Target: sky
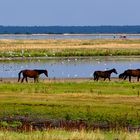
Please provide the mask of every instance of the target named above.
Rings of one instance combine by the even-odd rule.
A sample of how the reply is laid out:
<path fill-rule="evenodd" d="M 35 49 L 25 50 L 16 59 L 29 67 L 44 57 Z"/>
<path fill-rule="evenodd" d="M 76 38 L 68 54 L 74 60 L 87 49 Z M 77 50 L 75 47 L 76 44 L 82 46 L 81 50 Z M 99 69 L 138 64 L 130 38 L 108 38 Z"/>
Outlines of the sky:
<path fill-rule="evenodd" d="M 140 25 L 140 0 L 0 0 L 0 25 L 11 26 L 53 26 L 57 25 L 62 26 L 90 26 L 111 25 Z"/>

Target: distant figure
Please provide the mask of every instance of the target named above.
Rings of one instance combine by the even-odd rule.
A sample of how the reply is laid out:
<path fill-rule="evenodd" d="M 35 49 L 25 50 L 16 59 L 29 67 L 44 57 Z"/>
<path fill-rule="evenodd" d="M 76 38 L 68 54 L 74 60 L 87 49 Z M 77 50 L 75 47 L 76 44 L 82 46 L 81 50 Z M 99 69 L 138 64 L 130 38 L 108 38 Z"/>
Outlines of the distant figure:
<path fill-rule="evenodd" d="M 95 71 L 93 75 L 94 76 L 94 80 L 98 81 L 99 79 L 99 77 L 104 78 L 104 82 L 105 81 L 107 77 L 109 80 L 110 81 L 111 72 L 112 73 L 118 74 L 117 73 L 116 69 L 113 68 L 113 69 L 105 71 Z"/>
<path fill-rule="evenodd" d="M 137 77 L 137 81 L 139 81 L 140 75 L 140 69 L 129 69 L 127 70 L 126 70 L 122 73 L 119 75 L 119 78 L 126 80 L 127 77 L 129 77 L 129 82 L 131 82 L 131 76 L 136 77 Z"/>
<path fill-rule="evenodd" d="M 21 81 L 21 84 L 24 80 L 25 78 L 26 82 L 28 82 L 27 77 L 32 78 L 34 78 L 34 82 L 38 82 L 39 75 L 43 73 L 47 76 L 45 77 L 48 77 L 48 71 L 46 70 L 37 70 L 39 69 L 30 70 L 24 69 L 26 70 L 21 70 L 18 74 L 18 83 L 20 80 L 21 74 L 22 72 L 23 77 Z"/>
<path fill-rule="evenodd" d="M 126 35 L 120 35 L 120 39 L 126 39 Z"/>

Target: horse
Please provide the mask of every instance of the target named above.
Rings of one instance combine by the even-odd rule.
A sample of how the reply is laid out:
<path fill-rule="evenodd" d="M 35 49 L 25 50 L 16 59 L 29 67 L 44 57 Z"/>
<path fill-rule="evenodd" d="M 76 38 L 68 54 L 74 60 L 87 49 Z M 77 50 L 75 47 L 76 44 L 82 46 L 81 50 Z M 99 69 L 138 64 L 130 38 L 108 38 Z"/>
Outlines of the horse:
<path fill-rule="evenodd" d="M 107 78 L 108 78 L 110 82 L 110 77 L 112 72 L 113 73 L 117 74 L 116 68 L 115 70 L 114 68 L 106 71 L 96 71 L 93 73 L 94 79 L 94 80 L 98 81 L 99 77 L 104 78 L 104 82 L 106 79 Z"/>
<path fill-rule="evenodd" d="M 45 77 L 48 77 L 48 71 L 46 70 L 33 69 L 35 70 L 24 69 L 26 70 L 21 70 L 18 74 L 18 81 L 19 83 L 20 79 L 22 73 L 23 77 L 21 81 L 21 84 L 24 80 L 25 78 L 26 82 L 28 82 L 27 77 L 32 78 L 34 78 L 34 82 L 38 82 L 39 75 L 43 73 L 47 76 Z"/>
<path fill-rule="evenodd" d="M 131 76 L 136 77 L 137 77 L 137 81 L 139 81 L 140 75 L 140 69 L 129 69 L 127 70 L 126 70 L 118 76 L 120 77 L 118 78 L 121 78 L 125 80 L 126 80 L 127 77 L 129 77 L 129 82 L 131 82 Z"/>
<path fill-rule="evenodd" d="M 119 74 L 119 79 L 124 79 L 125 73 L 124 75 L 124 71 L 123 73 Z"/>

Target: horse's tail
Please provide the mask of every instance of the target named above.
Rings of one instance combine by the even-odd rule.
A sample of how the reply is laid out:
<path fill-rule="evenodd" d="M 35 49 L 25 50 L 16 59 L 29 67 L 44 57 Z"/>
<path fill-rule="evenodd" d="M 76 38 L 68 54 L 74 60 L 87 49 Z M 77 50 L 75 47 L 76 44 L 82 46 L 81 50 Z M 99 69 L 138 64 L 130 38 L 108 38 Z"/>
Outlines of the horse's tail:
<path fill-rule="evenodd" d="M 96 80 L 97 76 L 97 72 L 95 71 L 93 74 L 94 80 Z"/>
<path fill-rule="evenodd" d="M 21 73 L 24 71 L 20 71 L 18 74 L 18 83 L 20 81 L 21 75 Z"/>

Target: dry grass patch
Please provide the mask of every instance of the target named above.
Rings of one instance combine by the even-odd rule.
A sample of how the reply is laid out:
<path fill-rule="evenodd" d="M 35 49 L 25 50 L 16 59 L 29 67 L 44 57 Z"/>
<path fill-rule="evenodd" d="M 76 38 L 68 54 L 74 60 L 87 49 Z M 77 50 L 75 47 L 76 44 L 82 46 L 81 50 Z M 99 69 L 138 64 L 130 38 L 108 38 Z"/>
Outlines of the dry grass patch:
<path fill-rule="evenodd" d="M 107 48 L 112 49 L 117 48 L 115 49 L 122 48 L 128 48 L 133 49 L 131 48 L 139 49 L 140 47 L 140 41 L 134 40 L 129 40 L 129 42 L 126 40 L 109 40 L 105 39 L 101 40 L 76 40 L 72 39 L 62 40 L 56 40 L 50 39 L 52 40 L 0 40 L 0 49 L 1 51 L 8 50 L 13 50 L 30 49 L 79 49 L 83 48 L 88 49 Z"/>

